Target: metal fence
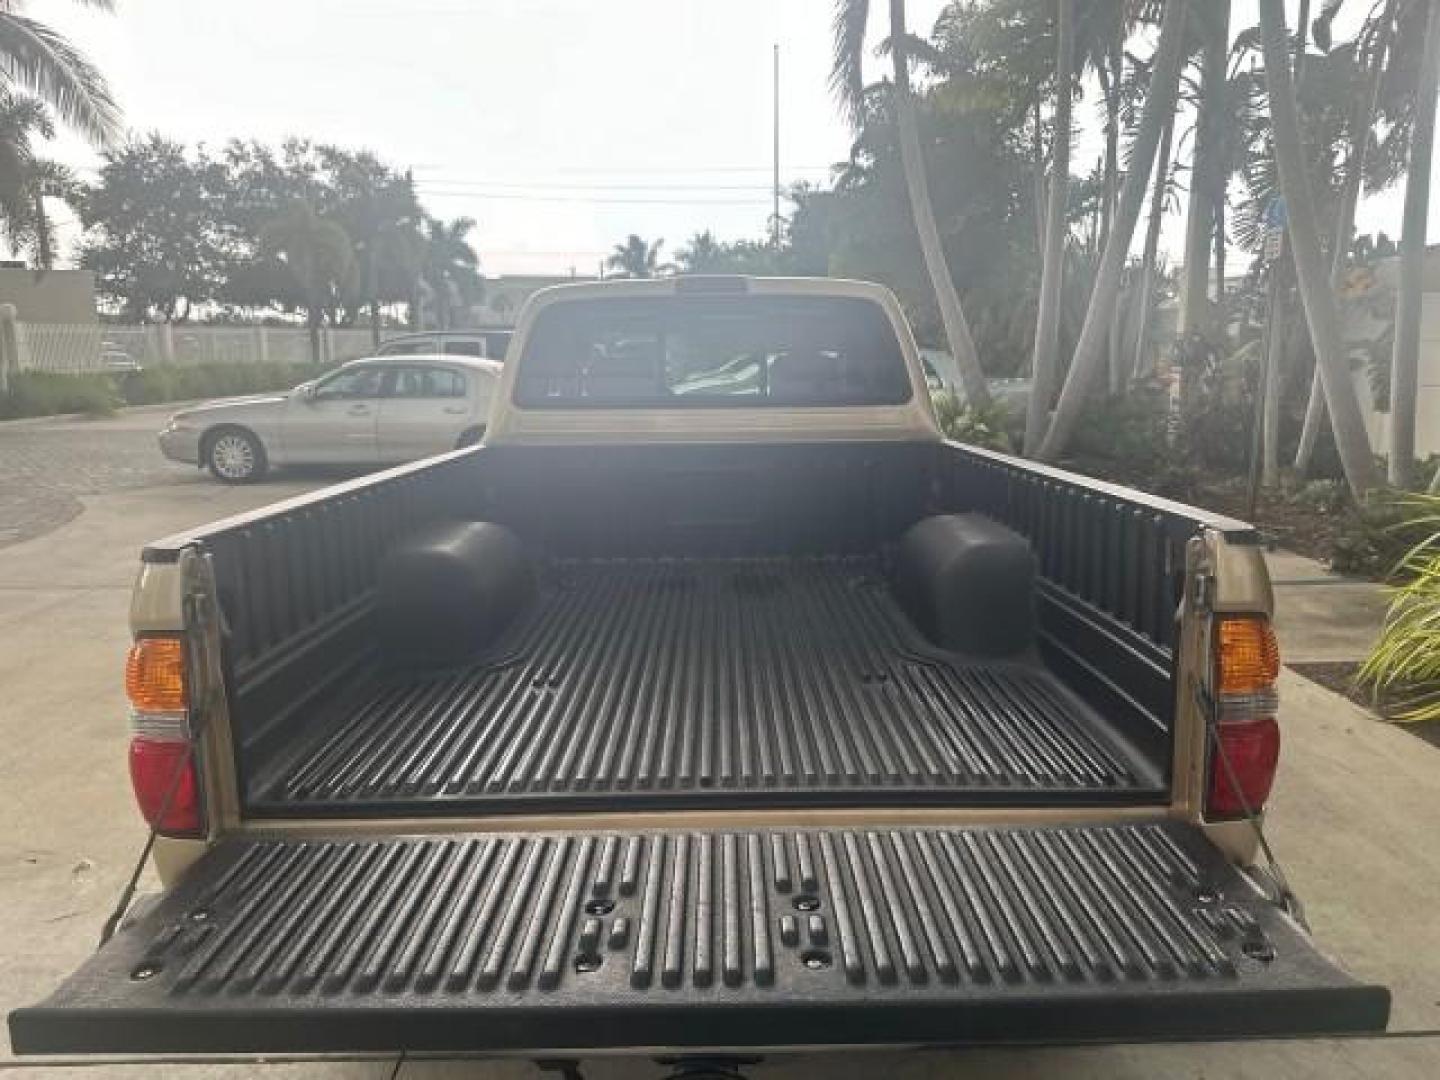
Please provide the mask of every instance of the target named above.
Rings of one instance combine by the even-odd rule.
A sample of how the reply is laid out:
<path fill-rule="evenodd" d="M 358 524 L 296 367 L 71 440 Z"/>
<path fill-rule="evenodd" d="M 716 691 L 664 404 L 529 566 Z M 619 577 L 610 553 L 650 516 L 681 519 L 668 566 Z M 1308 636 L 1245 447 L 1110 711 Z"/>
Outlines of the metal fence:
<path fill-rule="evenodd" d="M 188 325 L 77 325 L 20 323 L 17 327 L 17 369 L 69 374 L 132 370 L 137 366 L 269 363 L 301 364 L 311 361 L 311 342 L 306 328 L 194 326 Z M 370 330 L 324 328 L 321 332 L 321 360 L 328 364 L 363 357 L 373 351 Z"/>

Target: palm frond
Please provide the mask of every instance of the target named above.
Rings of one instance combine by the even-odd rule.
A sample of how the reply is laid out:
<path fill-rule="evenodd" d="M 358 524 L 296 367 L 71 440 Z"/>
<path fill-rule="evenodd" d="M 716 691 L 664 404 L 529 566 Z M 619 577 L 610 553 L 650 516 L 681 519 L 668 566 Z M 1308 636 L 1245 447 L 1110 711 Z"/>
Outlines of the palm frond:
<path fill-rule="evenodd" d="M 103 75 L 82 53 L 60 34 L 42 23 L 10 11 L 0 15 L 0 73 L 30 91 L 54 108 L 62 121 L 96 143 L 109 146 L 120 133 L 121 113 Z"/>
<path fill-rule="evenodd" d="M 864 113 L 865 84 L 863 78 L 863 50 L 869 11 L 869 0 L 838 0 L 833 23 L 833 49 L 830 85 L 838 100 L 845 117 L 854 129 L 858 129 Z"/>
<path fill-rule="evenodd" d="M 1391 600 L 1378 641 L 1357 675 L 1357 682 L 1385 696 L 1393 717 L 1403 721 L 1440 720 L 1440 495 L 1411 495 L 1395 504 L 1408 515 L 1395 527 L 1415 531 L 1429 530 L 1429 535 L 1413 546 L 1397 567 L 1394 576 L 1398 583 L 1390 589 Z"/>

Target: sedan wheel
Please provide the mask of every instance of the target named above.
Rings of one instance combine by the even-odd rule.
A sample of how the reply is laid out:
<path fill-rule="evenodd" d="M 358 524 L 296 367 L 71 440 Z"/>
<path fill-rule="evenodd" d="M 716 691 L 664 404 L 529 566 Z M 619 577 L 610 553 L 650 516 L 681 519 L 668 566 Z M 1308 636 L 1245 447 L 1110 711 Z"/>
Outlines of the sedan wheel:
<path fill-rule="evenodd" d="M 260 479 L 267 468 L 263 448 L 255 437 L 246 431 L 230 430 L 221 433 L 211 441 L 207 461 L 209 468 L 215 477 L 227 483 L 245 483 Z"/>

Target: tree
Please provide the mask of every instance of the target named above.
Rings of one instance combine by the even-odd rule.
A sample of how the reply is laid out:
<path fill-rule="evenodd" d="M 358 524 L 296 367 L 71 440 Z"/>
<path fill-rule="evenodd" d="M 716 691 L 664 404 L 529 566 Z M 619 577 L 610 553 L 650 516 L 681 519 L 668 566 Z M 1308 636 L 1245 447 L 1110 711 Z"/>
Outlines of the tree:
<path fill-rule="evenodd" d="M 1142 369 L 1151 333 L 1155 306 L 1158 268 L 1159 240 L 1170 192 L 1172 177 L 1171 158 L 1175 124 L 1173 114 L 1164 128 L 1159 146 L 1145 240 L 1142 253 L 1138 291 L 1140 308 L 1137 317 L 1133 376 L 1139 379 L 1144 373 Z"/>
<path fill-rule="evenodd" d="M 978 352 L 946 262 L 928 186 L 910 83 L 908 36 L 903 0 L 889 0 L 890 28 L 889 44 L 893 74 L 892 97 L 907 193 L 921 252 L 937 302 L 951 354 L 957 364 L 968 405 L 972 408 L 986 408 L 991 400 L 980 365 Z M 863 116 L 865 94 L 862 57 L 870 0 L 838 0 L 834 24 L 835 43 L 832 82 L 853 125 Z"/>
<path fill-rule="evenodd" d="M 448 222 L 427 218 L 421 254 L 421 279 L 433 296 L 439 329 L 452 328 L 457 311 L 466 311 L 483 297 L 484 283 L 480 270 L 478 257 L 467 238 L 477 224 L 472 218 L 462 217 Z"/>
<path fill-rule="evenodd" d="M 1279 183 L 1287 211 L 1287 229 L 1301 295 L 1344 474 L 1355 498 L 1361 501 L 1375 485 L 1377 478 L 1341 338 L 1340 325 L 1319 238 L 1319 222 L 1306 171 L 1282 0 L 1260 0 L 1261 32 Z"/>
<path fill-rule="evenodd" d="M 34 137 L 48 139 L 54 137 L 54 127 L 46 108 L 39 100 L 21 95 L 15 95 L 0 86 L 0 233 L 14 250 L 35 249 L 39 235 L 48 236 L 48 229 L 38 231 L 35 216 L 37 206 L 43 207 L 43 201 L 36 197 L 37 168 L 41 165 L 32 145 Z"/>
<path fill-rule="evenodd" d="M 1114 310 L 1118 301 L 1120 281 L 1144 198 L 1161 133 L 1174 111 L 1183 54 L 1188 0 L 1171 0 L 1166 4 L 1142 116 L 1131 149 L 1131 159 L 1114 220 L 1102 254 L 1080 338 L 1048 432 L 1038 454 L 1043 460 L 1053 460 L 1063 453 L 1078 424 L 1096 375 L 1105 361 Z"/>
<path fill-rule="evenodd" d="M 1204 37 L 1199 113 L 1194 151 L 1181 292 L 1179 334 L 1201 332 L 1207 324 L 1209 264 L 1212 237 L 1223 200 L 1227 180 L 1222 157 L 1222 125 L 1225 109 L 1230 18 L 1230 0 L 1211 0 L 1194 8 L 1195 20 Z"/>
<path fill-rule="evenodd" d="M 657 276 L 662 268 L 659 262 L 660 252 L 664 242 L 662 238 L 649 243 L 637 234 L 630 234 L 624 243 L 617 244 L 606 261 L 607 267 L 618 272 L 618 276 L 630 278 L 651 278 Z"/>
<path fill-rule="evenodd" d="M 320 329 L 325 312 L 353 269 L 353 250 L 350 239 L 341 226 L 322 217 L 308 203 L 299 203 L 266 225 L 260 235 L 260 250 L 288 272 L 292 288 L 288 291 L 306 311 L 313 363 L 322 363 Z"/>
<path fill-rule="evenodd" d="M 1023 450 L 1030 455 L 1037 453 L 1046 432 L 1048 411 L 1059 366 L 1059 336 L 1066 239 L 1068 224 L 1065 211 L 1068 192 L 1074 55 L 1074 0 L 1056 0 L 1056 98 L 1052 142 L 1052 162 L 1044 224 L 1043 260 L 1032 369 L 1032 383 L 1027 405 Z"/>
<path fill-rule="evenodd" d="M 76 207 L 82 197 L 82 188 L 74 174 L 67 166 L 47 159 L 36 159 L 31 166 L 28 189 L 31 206 L 31 218 L 28 236 L 30 248 L 37 268 L 48 271 L 54 268 L 55 252 L 55 240 L 54 227 L 48 212 L 47 200 L 57 199 Z"/>
<path fill-rule="evenodd" d="M 21 86 L 55 111 L 61 121 L 95 144 L 109 145 L 120 132 L 120 111 L 102 74 L 77 48 L 50 27 L 21 13 L 22 0 L 6 0 L 0 7 L 0 83 Z M 76 0 L 82 4 L 105 11 L 113 11 L 113 0 Z"/>
<path fill-rule="evenodd" d="M 224 165 L 211 159 L 203 150 L 189 153 L 183 145 L 155 134 L 105 152 L 98 180 L 80 199 L 79 212 L 86 231 L 80 254 L 80 265 L 95 272 L 98 292 L 118 307 L 125 320 L 138 322 L 156 318 L 166 321 L 187 318 L 192 308 L 218 299 L 231 265 L 231 255 L 223 227 L 228 175 Z"/>
<path fill-rule="evenodd" d="M 1428 13 L 1417 95 L 1416 114 L 1406 187 L 1401 247 L 1401 260 L 1391 369 L 1390 426 L 1388 483 L 1402 489 L 1408 486 L 1415 453 L 1419 338 L 1429 195 L 1436 120 L 1437 90 L 1440 86 L 1440 9 L 1431 3 Z"/>

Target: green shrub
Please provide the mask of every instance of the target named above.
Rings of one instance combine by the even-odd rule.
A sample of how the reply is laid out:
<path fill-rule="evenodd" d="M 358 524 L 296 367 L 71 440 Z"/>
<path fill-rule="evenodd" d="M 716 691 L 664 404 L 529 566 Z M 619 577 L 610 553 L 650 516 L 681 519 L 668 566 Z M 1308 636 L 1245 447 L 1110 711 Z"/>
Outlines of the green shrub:
<path fill-rule="evenodd" d="M 1406 721 L 1440 720 L 1440 496 L 1416 495 L 1400 500 L 1399 508 L 1405 516 L 1399 531 L 1423 534 L 1422 539 L 1412 545 L 1395 571 L 1396 582 L 1380 637 L 1356 679 L 1385 699 L 1394 718 Z"/>
<path fill-rule="evenodd" d="M 156 366 L 128 376 L 122 387 L 125 402 L 134 405 L 212 398 L 287 390 L 328 370 L 322 367 L 273 363 L 231 363 L 196 366 Z"/>
<path fill-rule="evenodd" d="M 111 415 L 119 402 L 114 382 L 105 375 L 71 375 L 32 371 L 11 374 L 9 392 L 0 396 L 0 419 L 8 419 L 77 413 L 94 416 Z"/>
<path fill-rule="evenodd" d="M 952 391 L 932 392 L 932 398 L 937 420 L 946 436 L 959 442 L 1007 453 L 1014 453 L 1016 440 L 1010 431 L 1011 420 L 1009 411 L 1002 402 L 995 401 L 983 409 L 964 408 Z"/>
<path fill-rule="evenodd" d="M 1343 523 L 1332 540 L 1329 561 L 1332 568 L 1338 572 L 1380 579 L 1401 573 L 1408 554 L 1425 536 L 1426 521 L 1424 512 L 1417 509 L 1416 496 L 1408 496 L 1398 499 L 1381 497 L 1359 509 L 1348 503 L 1340 513 Z"/>
<path fill-rule="evenodd" d="M 204 399 L 286 390 L 325 372 L 325 367 L 276 363 L 229 363 L 198 366 L 155 365 L 123 376 L 58 374 L 41 372 L 22 372 L 12 376 L 10 392 L 0 396 L 0 420 L 72 413 L 100 416 L 112 414 L 117 405 L 144 405 Z"/>

